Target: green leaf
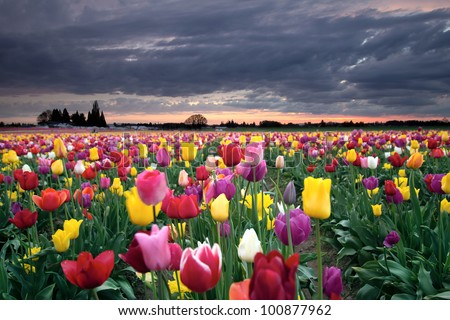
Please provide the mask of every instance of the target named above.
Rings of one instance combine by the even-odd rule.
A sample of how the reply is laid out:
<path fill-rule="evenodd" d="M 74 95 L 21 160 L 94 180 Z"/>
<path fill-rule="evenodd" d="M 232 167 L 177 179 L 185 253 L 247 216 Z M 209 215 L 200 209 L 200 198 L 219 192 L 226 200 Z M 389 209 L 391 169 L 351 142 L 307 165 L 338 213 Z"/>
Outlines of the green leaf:
<path fill-rule="evenodd" d="M 379 298 L 380 290 L 368 284 L 366 284 L 358 291 L 356 299 L 357 298 L 359 300 L 376 300 Z"/>
<path fill-rule="evenodd" d="M 56 284 L 51 284 L 37 293 L 35 297 L 36 300 L 51 300 L 52 298 L 53 293 L 55 285 Z"/>
<path fill-rule="evenodd" d="M 394 294 L 391 298 L 391 300 L 416 300 L 416 297 L 414 295 L 403 293 L 399 293 L 401 294 Z"/>
<path fill-rule="evenodd" d="M 352 248 L 348 248 L 344 247 L 338 252 L 337 259 L 339 260 L 346 256 L 351 256 L 355 255 L 357 251 L 356 250 Z"/>
<path fill-rule="evenodd" d="M 128 299 L 132 300 L 136 300 L 136 296 L 135 298 L 133 287 L 130 284 L 126 279 L 117 279 L 116 281 L 120 286 L 123 292 L 127 298 Z"/>
<path fill-rule="evenodd" d="M 430 276 L 430 272 L 425 270 L 422 263 L 421 263 L 418 275 L 418 280 L 420 289 L 422 289 L 422 290 L 426 296 L 431 295 L 433 295 L 437 293 L 437 291 L 434 287 Z"/>

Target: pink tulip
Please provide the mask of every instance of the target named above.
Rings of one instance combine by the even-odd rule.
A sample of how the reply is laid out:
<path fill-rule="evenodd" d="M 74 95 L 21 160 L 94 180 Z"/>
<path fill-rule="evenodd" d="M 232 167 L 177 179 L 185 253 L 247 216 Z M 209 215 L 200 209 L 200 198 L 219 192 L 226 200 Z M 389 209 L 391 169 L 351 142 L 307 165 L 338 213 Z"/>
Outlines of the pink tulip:
<path fill-rule="evenodd" d="M 149 235 L 145 233 L 136 233 L 134 237 L 141 249 L 144 262 L 148 269 L 153 271 L 160 270 L 164 270 L 168 268 L 171 263 L 171 253 L 168 241 L 169 237 L 169 229 L 166 225 L 160 229 L 155 223 L 152 227 L 151 234 Z"/>
<path fill-rule="evenodd" d="M 180 269 L 181 281 L 191 290 L 195 292 L 204 292 L 213 288 L 217 285 L 220 277 L 222 265 L 222 254 L 218 244 L 214 244 L 212 249 L 208 243 L 204 243 L 199 245 L 196 249 L 186 248 L 183 252 L 180 263 Z"/>
<path fill-rule="evenodd" d="M 138 192 L 139 196 L 143 202 L 147 205 L 156 205 L 163 200 L 167 192 L 168 187 L 166 181 L 165 174 L 160 172 L 157 170 L 151 171 L 145 170 L 137 176 L 136 181 L 136 185 Z"/>

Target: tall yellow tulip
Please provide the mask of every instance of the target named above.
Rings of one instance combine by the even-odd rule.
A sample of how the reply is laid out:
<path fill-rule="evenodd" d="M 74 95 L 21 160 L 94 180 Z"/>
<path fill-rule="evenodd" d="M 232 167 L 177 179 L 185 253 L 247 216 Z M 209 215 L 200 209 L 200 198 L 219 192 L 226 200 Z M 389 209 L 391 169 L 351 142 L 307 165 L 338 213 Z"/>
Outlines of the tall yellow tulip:
<path fill-rule="evenodd" d="M 63 163 L 61 159 L 59 159 L 55 161 L 51 164 L 51 169 L 52 173 L 59 176 L 60 175 L 64 172 L 64 168 Z"/>
<path fill-rule="evenodd" d="M 67 150 L 65 145 L 62 139 L 60 138 L 56 138 L 53 143 L 54 149 L 53 147 L 53 151 L 58 158 L 63 158 L 67 157 Z"/>
<path fill-rule="evenodd" d="M 183 160 L 186 161 L 192 161 L 195 159 L 197 152 L 197 151 L 196 147 L 194 143 L 182 143 L 181 146 L 181 155 Z"/>
<path fill-rule="evenodd" d="M 69 232 L 59 229 L 52 236 L 52 241 L 57 252 L 64 252 L 68 250 L 70 246 L 70 236 Z"/>
<path fill-rule="evenodd" d="M 131 190 L 125 191 L 124 194 L 126 201 L 125 202 L 129 218 L 132 223 L 136 225 L 145 227 L 154 221 L 154 217 L 157 217 L 161 209 L 162 201 L 155 206 L 150 205 L 146 205 L 140 198 L 136 187 L 132 187 Z"/>
<path fill-rule="evenodd" d="M 313 218 L 326 219 L 330 216 L 331 212 L 331 203 L 330 199 L 331 183 L 331 179 L 315 178 L 311 177 L 307 177 L 304 181 L 304 191 L 302 192 L 303 204 L 303 211 L 309 216 Z"/>
<path fill-rule="evenodd" d="M 346 160 L 351 163 L 353 163 L 357 158 L 357 154 L 355 150 L 354 149 L 350 149 L 349 151 L 348 149 L 346 156 Z"/>
<path fill-rule="evenodd" d="M 71 240 L 78 238 L 80 226 L 83 221 L 84 220 L 69 219 L 71 220 L 65 220 L 63 225 L 64 231 L 68 233 Z"/>

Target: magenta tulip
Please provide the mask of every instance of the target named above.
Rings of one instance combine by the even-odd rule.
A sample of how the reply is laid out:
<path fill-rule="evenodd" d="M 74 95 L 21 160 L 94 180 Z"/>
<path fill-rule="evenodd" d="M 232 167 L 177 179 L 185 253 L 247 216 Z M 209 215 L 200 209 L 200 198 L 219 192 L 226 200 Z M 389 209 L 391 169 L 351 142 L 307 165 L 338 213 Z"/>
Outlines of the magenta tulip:
<path fill-rule="evenodd" d="M 137 176 L 136 181 L 136 185 L 138 192 L 139 196 L 143 202 L 147 205 L 156 205 L 163 200 L 166 195 L 168 187 L 166 181 L 165 174 L 160 172 L 156 170 L 151 171 L 145 170 Z"/>

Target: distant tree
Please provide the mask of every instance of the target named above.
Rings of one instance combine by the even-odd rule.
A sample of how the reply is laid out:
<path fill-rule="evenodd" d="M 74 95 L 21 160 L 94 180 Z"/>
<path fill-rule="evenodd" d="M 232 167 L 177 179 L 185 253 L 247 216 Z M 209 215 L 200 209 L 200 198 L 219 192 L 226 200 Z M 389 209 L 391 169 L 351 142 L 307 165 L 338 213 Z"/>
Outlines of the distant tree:
<path fill-rule="evenodd" d="M 65 107 L 62 113 L 62 122 L 65 123 L 70 123 L 70 116 L 66 108 Z"/>
<path fill-rule="evenodd" d="M 203 115 L 199 114 L 194 114 L 186 119 L 184 123 L 185 125 L 190 127 L 193 129 L 200 129 L 205 126 L 207 125 L 207 120 Z"/>
<path fill-rule="evenodd" d="M 61 110 L 54 108 L 51 115 L 51 121 L 54 122 L 59 123 L 63 122 L 63 118 Z"/>
<path fill-rule="evenodd" d="M 102 111 L 100 114 L 100 109 L 97 101 L 94 101 L 93 107 L 92 109 L 88 114 L 87 121 L 87 125 L 89 126 L 106 127 L 107 125 L 105 117 Z"/>
<path fill-rule="evenodd" d="M 47 110 L 38 115 L 37 119 L 37 123 L 40 125 L 46 124 L 51 121 L 52 112 L 51 110 Z"/>

